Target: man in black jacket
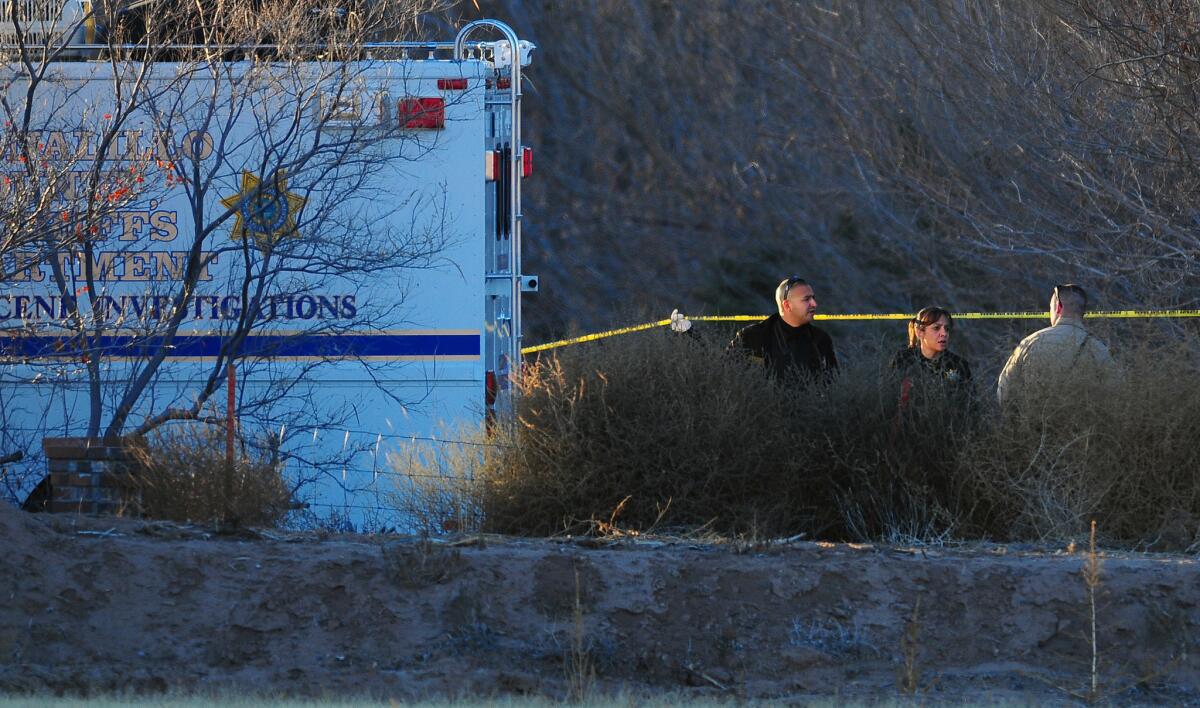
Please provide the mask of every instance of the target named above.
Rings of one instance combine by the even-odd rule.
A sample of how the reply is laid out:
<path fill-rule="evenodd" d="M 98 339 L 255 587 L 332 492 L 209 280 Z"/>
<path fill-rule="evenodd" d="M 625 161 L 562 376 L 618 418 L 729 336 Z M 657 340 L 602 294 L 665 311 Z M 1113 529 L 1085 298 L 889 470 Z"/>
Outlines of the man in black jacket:
<path fill-rule="evenodd" d="M 794 377 L 804 381 L 830 377 L 838 368 L 831 337 L 811 323 L 818 308 L 813 289 L 804 279 L 794 276 L 779 283 L 775 295 L 778 313 L 740 330 L 729 345 L 729 350 L 742 352 L 753 360 L 762 363 L 769 374 L 781 380 Z"/>

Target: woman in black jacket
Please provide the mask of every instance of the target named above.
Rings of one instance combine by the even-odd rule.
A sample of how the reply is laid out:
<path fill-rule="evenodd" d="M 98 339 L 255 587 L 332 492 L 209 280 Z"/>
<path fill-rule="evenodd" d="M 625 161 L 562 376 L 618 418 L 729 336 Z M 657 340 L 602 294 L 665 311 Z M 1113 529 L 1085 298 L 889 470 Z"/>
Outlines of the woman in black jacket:
<path fill-rule="evenodd" d="M 915 500 L 907 489 L 921 489 L 921 504 L 932 502 L 928 508 L 957 509 L 961 490 L 955 474 L 957 453 L 963 435 L 971 429 L 978 418 L 970 366 L 965 359 L 948 350 L 954 325 L 951 313 L 940 307 L 926 307 L 908 322 L 908 345 L 893 356 L 892 367 L 900 380 L 899 403 L 893 420 L 890 452 L 902 473 L 885 489 L 896 495 L 891 502 L 901 508 Z M 921 513 L 923 507 L 914 507 L 913 513 Z"/>
<path fill-rule="evenodd" d="M 908 324 L 908 346 L 897 352 L 892 361 L 892 367 L 902 375 L 902 401 L 906 400 L 909 392 L 919 376 L 923 380 L 939 380 L 955 388 L 969 389 L 971 372 L 968 361 L 949 351 L 949 342 L 953 327 L 953 318 L 950 312 L 940 307 L 928 307 L 921 310 Z"/>

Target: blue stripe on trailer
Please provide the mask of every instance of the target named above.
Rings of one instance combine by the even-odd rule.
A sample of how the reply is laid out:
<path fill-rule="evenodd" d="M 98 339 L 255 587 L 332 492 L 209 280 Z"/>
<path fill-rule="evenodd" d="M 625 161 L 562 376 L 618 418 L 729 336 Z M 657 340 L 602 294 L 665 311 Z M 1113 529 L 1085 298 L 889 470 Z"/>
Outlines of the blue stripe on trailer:
<path fill-rule="evenodd" d="M 263 357 L 398 357 L 480 356 L 481 342 L 479 334 L 367 334 L 344 333 L 336 334 L 250 335 L 243 341 L 240 356 Z M 21 358 L 74 357 L 88 351 L 119 357 L 144 357 L 156 354 L 165 344 L 163 336 L 107 335 L 93 339 L 90 348 L 79 340 L 58 336 L 34 335 L 0 338 L 0 356 Z M 228 338 L 217 335 L 179 335 L 171 343 L 168 357 L 216 357 Z"/>

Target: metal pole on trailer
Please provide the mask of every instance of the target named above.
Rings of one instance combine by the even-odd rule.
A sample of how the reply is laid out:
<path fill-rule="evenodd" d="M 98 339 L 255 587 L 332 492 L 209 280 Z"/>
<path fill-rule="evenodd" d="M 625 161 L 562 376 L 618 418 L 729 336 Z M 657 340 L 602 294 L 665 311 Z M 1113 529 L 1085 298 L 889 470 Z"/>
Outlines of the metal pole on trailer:
<path fill-rule="evenodd" d="M 464 60 L 467 37 L 478 28 L 489 27 L 499 30 L 511 46 L 510 81 L 510 104 L 511 158 L 508 162 L 509 178 L 508 209 L 511 228 L 511 253 L 509 267 L 511 333 L 508 354 L 510 376 L 515 377 L 519 376 L 521 364 L 522 321 L 521 308 L 521 184 L 523 165 L 523 149 L 521 143 L 521 117 L 520 106 L 522 93 L 521 78 L 521 46 L 515 31 L 508 25 L 497 20 L 481 19 L 470 22 L 459 31 L 454 43 L 454 61 Z"/>
<path fill-rule="evenodd" d="M 227 398 L 226 443 L 226 463 L 231 472 L 234 460 L 234 445 L 236 424 L 235 419 L 236 368 L 234 362 L 231 358 L 227 364 Z"/>

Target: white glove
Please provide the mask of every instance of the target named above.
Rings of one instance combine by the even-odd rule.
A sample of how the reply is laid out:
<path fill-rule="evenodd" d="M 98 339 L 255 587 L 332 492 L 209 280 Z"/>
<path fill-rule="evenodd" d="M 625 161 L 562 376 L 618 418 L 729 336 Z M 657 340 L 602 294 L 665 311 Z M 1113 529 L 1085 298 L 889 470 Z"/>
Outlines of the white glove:
<path fill-rule="evenodd" d="M 670 329 L 675 332 L 684 333 L 691 329 L 693 323 L 676 309 L 672 311 L 670 318 Z"/>

